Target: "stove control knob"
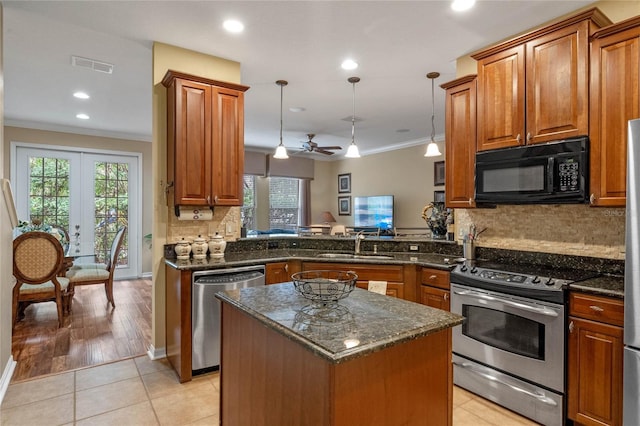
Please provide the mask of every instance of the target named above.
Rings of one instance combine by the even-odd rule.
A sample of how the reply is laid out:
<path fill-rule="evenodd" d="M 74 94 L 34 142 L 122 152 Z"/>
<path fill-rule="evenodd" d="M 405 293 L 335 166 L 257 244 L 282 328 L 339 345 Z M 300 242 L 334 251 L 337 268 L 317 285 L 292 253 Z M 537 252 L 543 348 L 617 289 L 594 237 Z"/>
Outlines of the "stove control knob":
<path fill-rule="evenodd" d="M 470 271 L 470 273 L 474 274 L 477 273 L 477 269 L 474 265 Z"/>
<path fill-rule="evenodd" d="M 537 276 L 535 276 L 532 281 L 532 283 L 536 284 L 539 283 L 540 283 L 540 278 Z"/>
<path fill-rule="evenodd" d="M 463 272 L 466 272 L 468 268 L 467 268 L 466 264 L 463 264 L 460 269 L 462 273 Z"/>
<path fill-rule="evenodd" d="M 553 286 L 555 283 L 552 278 L 549 278 L 545 283 L 546 286 Z"/>

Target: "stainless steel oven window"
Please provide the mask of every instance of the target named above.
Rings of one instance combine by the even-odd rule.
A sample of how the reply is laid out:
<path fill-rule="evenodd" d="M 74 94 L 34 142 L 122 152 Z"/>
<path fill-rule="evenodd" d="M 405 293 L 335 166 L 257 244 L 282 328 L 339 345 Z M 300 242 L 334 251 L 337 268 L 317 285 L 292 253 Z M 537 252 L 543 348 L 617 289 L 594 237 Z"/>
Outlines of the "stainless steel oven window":
<path fill-rule="evenodd" d="M 462 333 L 466 336 L 493 347 L 530 358 L 541 360 L 545 360 L 545 327 L 542 323 L 517 315 L 480 306 L 462 304 L 462 315 L 467 319 L 462 328 Z"/>

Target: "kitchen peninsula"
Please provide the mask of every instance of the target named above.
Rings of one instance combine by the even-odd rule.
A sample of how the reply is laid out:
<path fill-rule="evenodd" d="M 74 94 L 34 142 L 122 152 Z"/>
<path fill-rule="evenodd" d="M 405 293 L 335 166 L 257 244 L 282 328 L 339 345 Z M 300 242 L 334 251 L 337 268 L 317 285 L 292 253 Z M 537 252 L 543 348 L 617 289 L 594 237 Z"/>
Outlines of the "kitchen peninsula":
<path fill-rule="evenodd" d="M 358 289 L 332 309 L 320 309 L 298 294 L 290 282 L 275 285 L 234 290 L 216 294 L 222 302 L 221 413 L 221 422 L 226 425 L 247 424 L 294 424 L 339 425 L 390 424 L 421 425 L 426 423 L 437 425 L 451 425 L 452 401 L 451 338 L 450 328 L 462 322 L 462 317 L 440 310 Z"/>

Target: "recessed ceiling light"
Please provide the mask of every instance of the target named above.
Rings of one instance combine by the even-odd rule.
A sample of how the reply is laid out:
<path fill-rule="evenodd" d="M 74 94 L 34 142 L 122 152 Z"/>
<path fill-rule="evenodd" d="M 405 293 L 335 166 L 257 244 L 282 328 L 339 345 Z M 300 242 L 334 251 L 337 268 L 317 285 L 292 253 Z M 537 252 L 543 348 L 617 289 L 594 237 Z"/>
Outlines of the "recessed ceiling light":
<path fill-rule="evenodd" d="M 288 109 L 292 112 L 303 112 L 307 109 L 303 107 L 291 107 Z"/>
<path fill-rule="evenodd" d="M 90 97 L 87 93 L 79 91 L 73 94 L 74 97 L 80 99 L 89 99 Z"/>
<path fill-rule="evenodd" d="M 346 59 L 348 60 L 343 61 L 341 65 L 342 69 L 347 70 L 353 70 L 357 68 L 358 68 L 358 63 L 351 59 Z"/>
<path fill-rule="evenodd" d="M 82 113 L 80 113 L 76 115 L 76 118 L 86 120 L 90 118 L 89 115 Z"/>
<path fill-rule="evenodd" d="M 451 7 L 454 11 L 465 11 L 473 7 L 475 3 L 475 0 L 453 0 Z"/>
<path fill-rule="evenodd" d="M 228 32 L 235 33 L 239 33 L 243 31 L 244 29 L 244 25 L 242 22 L 235 20 L 230 20 L 232 19 L 224 21 L 223 26 Z"/>

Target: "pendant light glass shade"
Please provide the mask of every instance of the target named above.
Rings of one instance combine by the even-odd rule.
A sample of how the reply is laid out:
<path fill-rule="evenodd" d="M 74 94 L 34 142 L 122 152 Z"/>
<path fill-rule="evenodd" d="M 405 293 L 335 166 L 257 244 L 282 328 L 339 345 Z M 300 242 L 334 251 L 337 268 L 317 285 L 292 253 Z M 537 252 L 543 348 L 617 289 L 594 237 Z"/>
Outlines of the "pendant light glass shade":
<path fill-rule="evenodd" d="M 273 156 L 276 159 L 288 159 L 289 157 L 286 149 L 283 143 L 283 139 L 282 135 L 283 129 L 283 87 L 289 83 L 284 80 L 279 80 L 275 83 L 280 86 L 280 130 L 280 141 Z"/>
<path fill-rule="evenodd" d="M 426 151 L 424 155 L 426 157 L 434 157 L 442 155 L 439 149 L 437 144 L 434 139 L 435 135 L 435 111 L 434 88 L 434 80 L 439 77 L 440 74 L 437 72 L 430 72 L 425 76 L 431 80 L 432 90 L 432 108 L 431 123 L 432 125 L 431 140 L 427 146 Z"/>
<path fill-rule="evenodd" d="M 344 157 L 351 158 L 360 158 L 359 150 L 355 142 L 355 84 L 360 81 L 360 77 L 350 77 L 348 80 L 349 83 L 352 83 L 353 89 L 353 104 L 352 127 L 352 134 L 351 143 L 348 148 L 347 152 Z"/>

